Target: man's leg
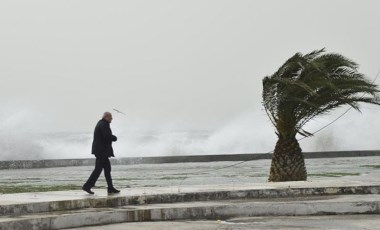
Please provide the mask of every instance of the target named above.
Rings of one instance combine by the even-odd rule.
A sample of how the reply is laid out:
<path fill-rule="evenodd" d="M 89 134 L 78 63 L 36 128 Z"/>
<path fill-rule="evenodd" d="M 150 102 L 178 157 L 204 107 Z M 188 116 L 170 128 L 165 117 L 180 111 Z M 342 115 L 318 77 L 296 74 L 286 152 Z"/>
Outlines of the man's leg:
<path fill-rule="evenodd" d="M 95 184 L 101 173 L 104 167 L 103 160 L 99 157 L 96 158 L 95 168 L 87 181 L 83 186 L 85 188 L 90 189 L 95 186 Z"/>
<path fill-rule="evenodd" d="M 114 188 L 112 181 L 111 172 L 111 164 L 109 159 L 107 157 L 107 161 L 105 161 L 104 168 L 104 174 L 107 182 L 108 188 L 108 193 L 110 194 L 115 193 L 119 193 L 120 191 Z"/>
<path fill-rule="evenodd" d="M 105 158 L 107 159 L 104 159 L 104 174 L 107 182 L 108 188 L 113 188 L 113 186 L 111 174 L 111 164 L 109 158 Z"/>

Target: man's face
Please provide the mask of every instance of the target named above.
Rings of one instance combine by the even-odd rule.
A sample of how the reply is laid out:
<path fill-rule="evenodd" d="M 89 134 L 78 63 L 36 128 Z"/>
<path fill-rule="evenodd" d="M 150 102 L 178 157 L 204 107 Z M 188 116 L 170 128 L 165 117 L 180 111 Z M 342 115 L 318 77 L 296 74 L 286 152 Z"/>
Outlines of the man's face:
<path fill-rule="evenodd" d="M 107 122 L 111 123 L 113 119 L 112 114 L 107 114 L 104 118 Z"/>

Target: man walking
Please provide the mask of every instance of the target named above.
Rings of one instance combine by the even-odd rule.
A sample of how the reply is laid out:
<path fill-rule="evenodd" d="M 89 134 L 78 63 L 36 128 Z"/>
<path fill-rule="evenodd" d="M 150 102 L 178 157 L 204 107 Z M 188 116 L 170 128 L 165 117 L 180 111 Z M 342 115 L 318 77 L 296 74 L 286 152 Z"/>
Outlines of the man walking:
<path fill-rule="evenodd" d="M 83 186 L 82 189 L 90 194 L 94 194 L 94 192 L 90 190 L 94 186 L 102 171 L 104 168 L 104 174 L 107 182 L 109 194 L 121 192 L 113 187 L 111 172 L 111 166 L 109 158 L 114 156 L 112 145 L 112 141 L 113 142 L 117 141 L 117 137 L 113 135 L 110 126 L 111 121 L 112 123 L 112 114 L 109 112 L 105 112 L 102 119 L 98 122 L 95 128 L 93 141 L 92 146 L 92 152 L 96 157 L 95 168 L 87 181 Z"/>

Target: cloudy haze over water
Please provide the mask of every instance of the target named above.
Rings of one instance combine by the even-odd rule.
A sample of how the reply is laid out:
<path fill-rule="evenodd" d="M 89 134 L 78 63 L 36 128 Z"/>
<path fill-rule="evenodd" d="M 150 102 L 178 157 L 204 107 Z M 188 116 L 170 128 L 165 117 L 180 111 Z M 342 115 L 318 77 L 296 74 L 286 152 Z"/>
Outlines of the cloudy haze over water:
<path fill-rule="evenodd" d="M 338 0 L 330 1 L 246 1 L 242 0 L 142 1 L 81 1 L 5 1 L 0 3 L 0 159 L 28 159 L 90 157 L 91 134 L 95 124 L 105 110 L 119 109 L 128 115 L 114 114 L 113 131 L 120 139 L 115 145 L 116 156 L 132 156 L 198 154 L 214 154 L 264 152 L 272 150 L 276 140 L 273 129 L 262 109 L 261 100 L 261 81 L 263 77 L 272 73 L 288 58 L 296 52 L 307 52 L 325 47 L 328 51 L 338 52 L 360 63 L 360 71 L 373 80 L 380 68 L 380 1 L 359 1 Z M 364 149 L 379 149 L 380 109 L 369 105 L 363 105 L 362 113 L 351 111 L 339 121 L 314 137 L 300 143 L 303 149 L 309 151 Z M 339 115 L 344 110 L 339 110 L 328 116 L 314 121 L 307 127 L 310 132 L 318 129 Z"/>

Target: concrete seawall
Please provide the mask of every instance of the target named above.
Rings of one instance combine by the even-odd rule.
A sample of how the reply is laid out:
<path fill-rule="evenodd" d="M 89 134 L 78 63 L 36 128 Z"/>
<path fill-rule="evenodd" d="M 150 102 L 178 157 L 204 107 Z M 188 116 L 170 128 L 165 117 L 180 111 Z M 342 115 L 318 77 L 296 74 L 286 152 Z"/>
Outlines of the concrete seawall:
<path fill-rule="evenodd" d="M 157 221 L 204 220 L 227 220 L 231 218 L 258 217 L 268 216 L 275 218 L 282 216 L 329 215 L 364 214 L 380 214 L 380 196 L 380 186 L 374 182 L 370 184 L 359 182 L 305 182 L 288 182 L 239 185 L 233 188 L 228 185 L 206 185 L 185 187 L 182 192 L 176 192 L 169 187 L 159 189 L 155 187 L 147 188 L 132 188 L 115 195 L 107 195 L 105 190 L 96 190 L 96 195 L 92 196 L 84 195 L 82 191 L 70 191 L 35 193 L 7 194 L 0 196 L 0 230 L 17 229 L 23 230 L 62 229 L 98 225 L 132 222 Z M 228 229 L 242 229 L 242 228 L 229 225 Z M 131 229 L 126 227 L 114 229 Z M 211 229 L 220 229 L 219 226 Z M 254 227 L 245 229 L 258 229 Z M 365 229 L 357 227 L 352 229 Z M 342 227 L 338 229 L 349 229 Z"/>
<path fill-rule="evenodd" d="M 115 165 L 144 164 L 178 163 L 195 162 L 205 162 L 228 161 L 247 161 L 254 160 L 271 159 L 272 154 L 266 153 L 260 153 L 256 154 L 237 154 L 215 155 L 200 155 L 178 156 L 143 157 L 117 158 L 112 159 L 112 163 Z M 87 158 L 83 159 L 64 159 L 42 160 L 27 160 L 5 161 L 0 161 L 0 170 L 5 169 L 19 169 L 44 168 L 78 166 L 90 166 L 94 165 L 94 158 Z M 321 158 L 355 157 L 376 156 L 380 156 L 380 150 L 372 150 L 370 151 L 342 151 L 320 152 L 308 152 L 304 153 L 306 159 Z"/>

